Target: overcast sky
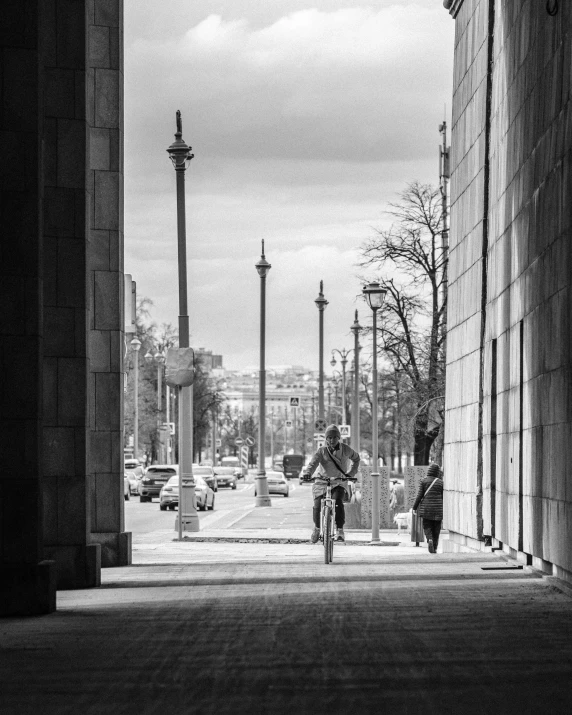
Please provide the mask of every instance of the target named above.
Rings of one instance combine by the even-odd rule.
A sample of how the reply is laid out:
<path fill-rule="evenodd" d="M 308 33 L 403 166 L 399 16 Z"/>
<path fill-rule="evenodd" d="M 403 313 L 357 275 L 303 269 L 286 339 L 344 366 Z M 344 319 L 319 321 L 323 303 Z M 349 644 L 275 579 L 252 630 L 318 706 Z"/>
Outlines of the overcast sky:
<path fill-rule="evenodd" d="M 357 265 L 360 245 L 385 223 L 384 210 L 410 180 L 438 184 L 438 126 L 451 105 L 454 24 L 440 0 L 358 3 L 324 0 L 139 0 L 125 4 L 125 269 L 137 282 L 138 294 L 153 299 L 152 318 L 177 325 L 178 306 L 175 173 L 165 151 L 174 138 L 176 109 L 183 113 L 183 137 L 196 154 L 186 174 L 187 239 L 191 344 L 223 355 L 225 367 L 233 369 L 259 365 L 259 278 L 254 266 L 260 255 L 261 239 L 265 239 L 267 259 L 272 265 L 267 281 L 267 365 L 294 364 L 318 368 L 318 312 L 314 304 L 321 278 L 329 305 L 325 313 L 325 359 L 333 348 L 353 347 L 350 327 L 357 307 L 363 324 L 371 320 L 362 299 Z"/>

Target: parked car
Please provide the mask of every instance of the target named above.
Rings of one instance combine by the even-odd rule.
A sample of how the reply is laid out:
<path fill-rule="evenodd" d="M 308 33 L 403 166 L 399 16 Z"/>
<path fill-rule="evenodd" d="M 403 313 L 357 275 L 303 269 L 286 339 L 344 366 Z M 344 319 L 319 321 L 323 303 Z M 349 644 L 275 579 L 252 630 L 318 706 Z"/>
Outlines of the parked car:
<path fill-rule="evenodd" d="M 269 494 L 281 494 L 285 497 L 289 497 L 290 486 L 283 472 L 273 471 L 266 472 Z M 253 495 L 257 496 L 256 487 Z"/>
<path fill-rule="evenodd" d="M 125 473 L 124 478 L 124 499 L 129 501 L 130 497 L 130 485 L 128 476 Z"/>
<path fill-rule="evenodd" d="M 217 482 L 218 487 L 229 487 L 234 490 L 238 489 L 237 488 L 237 477 L 235 468 L 231 467 L 219 467 L 214 467 L 214 471 L 216 476 Z"/>
<path fill-rule="evenodd" d="M 179 475 L 171 477 L 161 490 L 159 508 L 163 511 L 167 509 L 174 510 L 179 504 Z M 195 488 L 196 508 L 203 511 L 209 509 L 214 510 L 214 493 L 201 476 L 195 476 Z"/>
<path fill-rule="evenodd" d="M 129 490 L 130 494 L 136 495 L 139 493 L 139 489 L 140 477 L 138 477 L 135 471 L 127 470 L 129 471 L 125 471 L 125 476 L 129 482 Z"/>
<path fill-rule="evenodd" d="M 148 467 L 143 477 L 140 482 L 139 486 L 140 502 L 152 501 L 153 497 L 159 497 L 162 488 L 173 475 L 178 475 L 179 471 L 178 465 L 153 465 Z"/>
<path fill-rule="evenodd" d="M 192 469 L 194 476 L 200 476 L 206 481 L 209 486 L 214 492 L 218 491 L 218 484 L 214 469 L 210 466 L 204 466 L 196 464 L 193 464 Z"/>

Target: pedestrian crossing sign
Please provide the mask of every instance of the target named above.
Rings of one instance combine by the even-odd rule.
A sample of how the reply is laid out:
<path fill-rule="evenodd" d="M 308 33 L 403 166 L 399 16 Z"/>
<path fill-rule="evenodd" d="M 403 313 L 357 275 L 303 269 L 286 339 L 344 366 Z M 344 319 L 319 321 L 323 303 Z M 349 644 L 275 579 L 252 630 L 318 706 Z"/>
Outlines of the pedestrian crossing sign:
<path fill-rule="evenodd" d="M 291 396 L 290 399 L 290 407 L 296 407 L 296 408 L 300 406 L 300 397 L 298 396 Z"/>
<path fill-rule="evenodd" d="M 342 439 L 345 438 L 349 438 L 351 435 L 351 429 L 350 425 L 340 425 L 340 435 Z"/>

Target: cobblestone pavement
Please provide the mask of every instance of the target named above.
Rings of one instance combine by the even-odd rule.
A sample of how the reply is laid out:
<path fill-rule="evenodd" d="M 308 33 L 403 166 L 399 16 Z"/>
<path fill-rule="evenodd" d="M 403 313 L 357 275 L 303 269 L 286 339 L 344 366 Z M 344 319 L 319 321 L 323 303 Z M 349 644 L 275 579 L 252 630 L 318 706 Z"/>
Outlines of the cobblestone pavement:
<path fill-rule="evenodd" d="M 92 715 L 251 714 L 312 713 L 359 714 L 569 713 L 572 664 L 572 599 L 546 579 L 495 554 L 431 554 L 406 542 L 392 548 L 353 544 L 336 546 L 333 565 L 323 564 L 321 546 L 297 543 L 230 542 L 174 542 L 172 532 L 163 539 L 141 543 L 136 566 L 104 570 L 102 589 L 58 592 L 58 612 L 42 618 L 0 620 L 0 712 L 4 715 Z"/>

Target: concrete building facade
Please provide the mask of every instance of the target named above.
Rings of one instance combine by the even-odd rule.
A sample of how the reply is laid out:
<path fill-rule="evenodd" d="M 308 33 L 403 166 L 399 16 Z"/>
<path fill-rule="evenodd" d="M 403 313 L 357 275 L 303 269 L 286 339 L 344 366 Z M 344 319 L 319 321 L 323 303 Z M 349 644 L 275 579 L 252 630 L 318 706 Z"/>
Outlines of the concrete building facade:
<path fill-rule="evenodd" d="M 55 609 L 55 589 L 82 588 L 99 585 L 101 567 L 130 563 L 130 535 L 124 532 L 123 505 L 122 395 L 123 389 L 123 113 L 122 0 L 24 0 L 18 3 L 3 3 L 0 12 L 0 67 L 2 78 L 0 217 L 3 232 L 0 257 L 0 371 L 2 375 L 0 433 L 4 469 L 0 472 L 0 614 L 42 613 Z"/>
<path fill-rule="evenodd" d="M 445 522 L 455 543 L 473 546 L 499 545 L 522 560 L 572 581 L 572 346 L 571 335 L 572 281 L 572 108 L 571 104 L 572 12 L 569 3 L 526 0 L 444 0 L 456 23 L 452 139 L 451 211 L 445 448 L 444 468 L 446 477 Z"/>

